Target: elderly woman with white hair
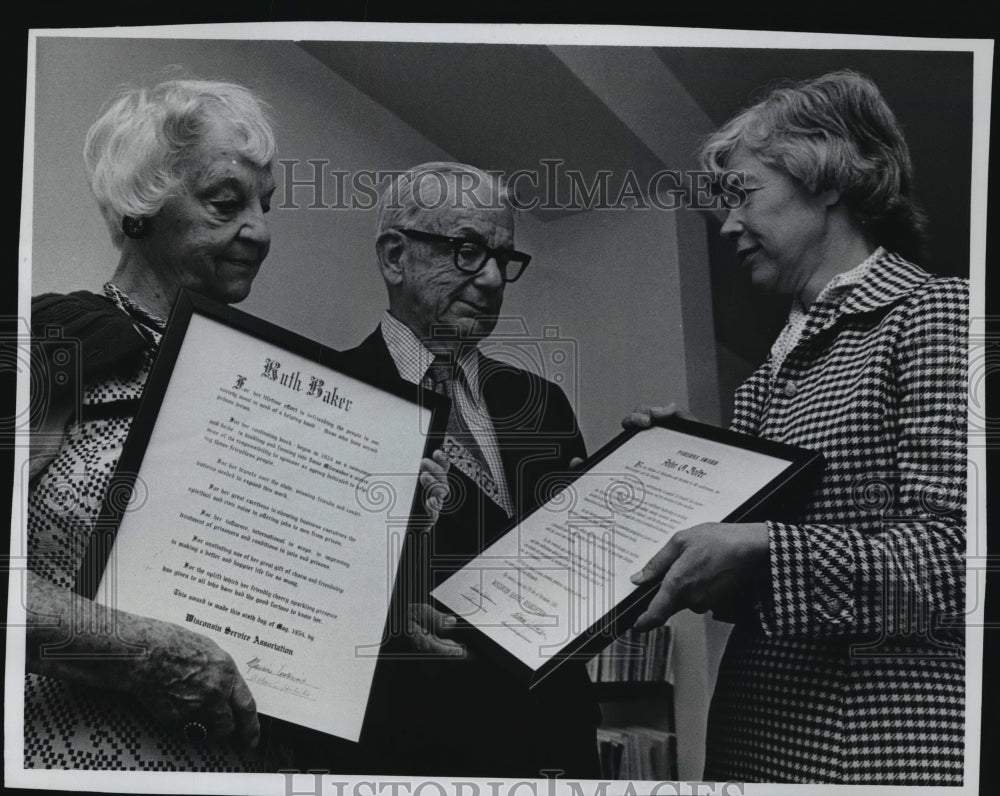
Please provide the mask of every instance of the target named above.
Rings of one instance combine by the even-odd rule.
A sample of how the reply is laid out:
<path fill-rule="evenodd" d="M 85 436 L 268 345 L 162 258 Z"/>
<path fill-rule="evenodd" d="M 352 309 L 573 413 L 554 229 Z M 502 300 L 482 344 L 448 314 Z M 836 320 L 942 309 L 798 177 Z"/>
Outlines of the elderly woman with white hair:
<path fill-rule="evenodd" d="M 275 184 L 271 173 L 276 150 L 272 128 L 261 100 L 243 86 L 221 82 L 176 79 L 148 89 L 125 89 L 107 104 L 86 138 L 85 161 L 92 189 L 121 258 L 102 295 L 85 292 L 35 297 L 31 323 L 39 339 L 53 326 L 80 343 L 83 355 L 79 381 L 42 385 L 41 416 L 34 418 L 28 517 L 28 605 L 24 731 L 24 766 L 36 768 L 254 770 L 270 764 L 254 751 L 261 732 L 253 698 L 231 657 L 205 636 L 171 624 L 96 605 L 70 591 L 105 492 L 131 424 L 172 304 L 182 287 L 230 304 L 245 299 L 271 244 L 267 215 Z M 45 356 L 46 345 L 35 345 L 34 355 Z"/>
<path fill-rule="evenodd" d="M 734 241 L 738 259 L 757 290 L 792 300 L 790 316 L 763 366 L 736 392 L 733 430 L 822 452 L 827 463 L 819 483 L 791 499 L 765 523 L 703 524 L 678 533 L 632 580 L 661 585 L 637 627 L 649 629 L 683 607 L 736 619 L 722 662 L 709 716 L 706 778 L 719 780 L 950 785 L 962 783 L 964 734 L 964 605 L 967 280 L 934 277 L 910 261 L 920 256 L 923 217 L 913 201 L 911 161 L 901 128 L 873 82 L 846 70 L 775 90 L 710 136 L 702 149 L 703 164 L 717 174 L 737 175 L 744 202 L 729 211 L 722 233 Z M 625 419 L 626 426 L 645 426 L 676 409 L 639 410 Z"/>

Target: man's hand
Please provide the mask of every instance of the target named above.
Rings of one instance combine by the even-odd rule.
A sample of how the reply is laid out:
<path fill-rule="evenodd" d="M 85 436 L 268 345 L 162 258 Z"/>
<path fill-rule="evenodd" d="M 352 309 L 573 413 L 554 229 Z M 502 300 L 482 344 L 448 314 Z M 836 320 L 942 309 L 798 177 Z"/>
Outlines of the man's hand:
<path fill-rule="evenodd" d="M 450 463 L 442 450 L 435 450 L 430 458 L 423 458 L 420 464 L 419 481 L 423 491 L 426 510 L 432 521 L 436 522 L 438 516 L 449 496 L 449 488 L 447 478 Z"/>
<path fill-rule="evenodd" d="M 466 646 L 444 636 L 456 628 L 457 621 L 454 616 L 439 611 L 425 603 L 411 603 L 408 608 L 407 627 L 407 638 L 415 650 L 422 653 L 455 657 L 467 657 Z"/>
<path fill-rule="evenodd" d="M 206 739 L 227 742 L 246 748 L 256 748 L 260 734 L 260 727 L 253 696 L 231 657 L 214 642 L 206 637 L 178 626 L 153 620 L 138 620 L 148 623 L 142 639 L 148 646 L 148 654 L 136 660 L 130 673 L 130 690 L 138 700 L 155 718 L 192 742 L 200 738 L 184 729 L 193 722 L 201 725 Z"/>
<path fill-rule="evenodd" d="M 698 418 L 686 409 L 674 403 L 670 403 L 666 406 L 646 407 L 636 407 L 622 419 L 622 426 L 629 430 L 635 428 L 646 429 L 660 421 L 673 417 L 698 422 Z"/>
<path fill-rule="evenodd" d="M 701 613 L 728 602 L 769 567 L 769 539 L 767 526 L 762 523 L 706 523 L 677 532 L 631 581 L 636 584 L 646 584 L 662 578 L 659 589 L 647 609 L 636 621 L 634 626 L 637 630 L 646 631 L 663 624 L 670 616 L 685 608 Z"/>

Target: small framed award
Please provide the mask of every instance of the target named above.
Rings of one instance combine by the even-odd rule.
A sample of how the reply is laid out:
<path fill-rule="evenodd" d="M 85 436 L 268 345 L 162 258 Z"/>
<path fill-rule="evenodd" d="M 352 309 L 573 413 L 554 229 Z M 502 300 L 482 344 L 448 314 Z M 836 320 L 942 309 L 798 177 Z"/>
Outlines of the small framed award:
<path fill-rule="evenodd" d="M 685 420 L 670 419 L 648 429 L 623 432 L 589 459 L 566 487 L 516 523 L 499 540 L 433 590 L 432 596 L 440 609 L 456 615 L 463 625 L 479 632 L 465 634 L 470 645 L 520 674 L 529 687 L 536 687 L 568 660 L 586 660 L 627 629 L 653 596 L 659 584 L 636 586 L 629 580 L 677 531 L 705 522 L 763 520 L 820 471 L 823 461 L 818 453 Z"/>

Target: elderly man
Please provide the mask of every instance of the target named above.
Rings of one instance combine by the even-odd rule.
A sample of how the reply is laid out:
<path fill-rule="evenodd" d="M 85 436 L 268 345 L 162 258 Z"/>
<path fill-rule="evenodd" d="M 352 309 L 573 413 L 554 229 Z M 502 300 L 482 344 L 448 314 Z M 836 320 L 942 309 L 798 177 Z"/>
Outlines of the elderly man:
<path fill-rule="evenodd" d="M 595 735 L 599 711 L 583 666 L 569 666 L 536 693 L 449 637 L 449 620 L 425 602 L 431 587 L 494 541 L 516 515 L 532 508 L 543 496 L 541 486 L 586 453 L 571 406 L 559 388 L 537 375 L 483 356 L 477 344 L 495 329 L 507 284 L 521 276 L 531 257 L 514 249 L 514 215 L 503 184 L 475 167 L 454 163 L 429 163 L 415 167 L 383 191 L 378 209 L 376 251 L 390 302 L 378 328 L 358 347 L 344 353 L 346 363 L 378 384 L 390 385 L 402 380 L 446 394 L 452 402 L 444 448 L 450 463 L 450 495 L 423 550 L 414 552 L 408 571 L 421 573 L 401 588 L 409 605 L 407 632 L 381 661 L 374 685 L 364 746 L 367 767 L 374 773 L 542 777 L 545 770 L 561 770 L 568 777 L 599 777 Z"/>

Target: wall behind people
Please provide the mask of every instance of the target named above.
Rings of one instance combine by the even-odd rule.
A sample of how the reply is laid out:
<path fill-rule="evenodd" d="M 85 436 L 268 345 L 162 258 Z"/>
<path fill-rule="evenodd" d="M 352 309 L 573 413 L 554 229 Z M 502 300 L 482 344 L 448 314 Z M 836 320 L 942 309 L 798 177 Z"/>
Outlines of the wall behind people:
<path fill-rule="evenodd" d="M 576 385 L 571 390 L 591 451 L 597 448 L 621 429 L 611 407 L 628 408 L 653 395 L 685 395 L 686 383 L 684 369 L 676 365 L 684 360 L 681 337 L 677 270 L 666 261 L 652 267 L 644 264 L 657 262 L 661 251 L 675 246 L 674 220 L 664 214 L 626 214 L 605 210 L 590 210 L 543 223 L 522 212 L 516 242 L 533 254 L 533 261 L 522 281 L 512 285 L 505 300 L 505 311 L 537 322 L 540 318 L 556 339 L 560 337 L 577 361 Z M 628 318 L 632 334 L 621 336 L 610 331 L 621 332 L 620 318 Z M 624 356 L 638 347 L 643 349 L 641 357 Z M 545 341 L 545 329 L 532 330 Z M 617 352 L 620 362 L 608 362 Z"/>

